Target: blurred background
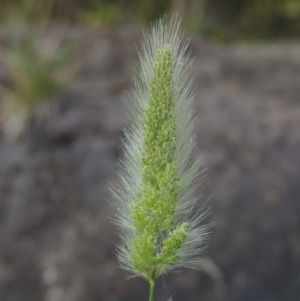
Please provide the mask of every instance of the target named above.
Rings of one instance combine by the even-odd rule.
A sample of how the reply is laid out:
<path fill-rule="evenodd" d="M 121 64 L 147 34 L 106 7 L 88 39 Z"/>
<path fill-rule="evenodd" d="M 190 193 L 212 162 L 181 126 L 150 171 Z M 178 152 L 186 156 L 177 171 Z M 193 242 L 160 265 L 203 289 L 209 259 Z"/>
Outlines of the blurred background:
<path fill-rule="evenodd" d="M 300 31 L 300 4 L 298 0 L 171 0 L 87 0 L 83 1 L 77 0 L 1 0 L 0 21 L 4 24 L 12 24 L 18 22 L 26 23 L 30 22 L 55 22 L 97 27 L 102 26 L 122 25 L 145 26 L 165 13 L 178 12 L 186 29 L 218 41 L 230 41 L 236 39 L 263 39 L 294 38 L 298 36 Z"/>
<path fill-rule="evenodd" d="M 108 187 L 117 183 L 118 163 L 123 126 L 128 123 L 123 104 L 124 91 L 130 89 L 131 77 L 136 72 L 138 43 L 143 30 L 147 31 L 152 21 L 167 13 L 178 12 L 187 37 L 191 39 L 190 47 L 194 61 L 195 110 L 201 119 L 195 130 L 199 146 L 199 154 L 205 152 L 206 181 L 199 183 L 199 192 L 205 192 L 199 202 L 204 203 L 208 198 L 213 211 L 207 222 L 216 221 L 209 246 L 201 256 L 200 271 L 183 269 L 180 273 L 171 274 L 159 279 L 156 292 L 156 301 L 167 301 L 172 295 L 174 301 L 298 301 L 300 294 L 300 6 L 300 0 L 174 0 L 0 0 L 0 301 L 122 301 L 147 300 L 148 286 L 144 280 L 137 278 L 125 280 L 127 274 L 118 267 L 115 244 L 119 241 L 110 218 L 113 212 L 109 204 L 112 198 Z"/>

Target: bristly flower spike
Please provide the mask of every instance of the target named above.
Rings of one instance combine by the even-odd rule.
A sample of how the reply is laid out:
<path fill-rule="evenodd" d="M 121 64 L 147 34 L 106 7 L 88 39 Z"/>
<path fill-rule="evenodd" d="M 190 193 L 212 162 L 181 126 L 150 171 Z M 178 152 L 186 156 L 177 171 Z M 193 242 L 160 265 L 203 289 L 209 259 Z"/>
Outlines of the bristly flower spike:
<path fill-rule="evenodd" d="M 191 62 L 188 50 L 188 42 L 183 40 L 183 36 L 179 29 L 180 23 L 175 15 L 169 19 L 164 18 L 153 25 L 150 37 L 144 36 L 139 54 L 140 72 L 133 82 L 133 88 L 129 105 L 130 109 L 131 124 L 125 131 L 125 137 L 123 143 L 123 151 L 122 170 L 120 174 L 121 186 L 113 191 L 117 202 L 117 223 L 122 241 L 118 248 L 118 257 L 122 267 L 128 270 L 134 275 L 144 276 L 150 283 L 150 300 L 153 300 L 154 281 L 159 276 L 177 267 L 195 267 L 196 257 L 206 245 L 209 232 L 209 225 L 201 225 L 201 221 L 207 216 L 209 210 L 198 207 L 196 193 L 202 173 L 202 156 L 196 156 L 196 147 L 193 137 L 193 128 L 196 120 L 194 116 L 192 82 L 190 77 L 191 69 Z"/>

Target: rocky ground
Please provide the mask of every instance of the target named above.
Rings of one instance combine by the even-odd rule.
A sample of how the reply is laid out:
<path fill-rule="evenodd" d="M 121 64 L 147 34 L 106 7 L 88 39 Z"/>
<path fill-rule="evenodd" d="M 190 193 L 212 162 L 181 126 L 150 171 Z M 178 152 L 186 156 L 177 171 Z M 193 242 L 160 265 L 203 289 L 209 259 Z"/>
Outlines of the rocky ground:
<path fill-rule="evenodd" d="M 124 280 L 126 273 L 118 268 L 115 253 L 115 244 L 118 240 L 114 227 L 109 218 L 111 211 L 109 205 L 110 196 L 108 182 L 115 183 L 122 125 L 127 122 L 122 101 L 123 91 L 129 88 L 131 76 L 135 69 L 137 51 L 134 44 L 141 36 L 140 31 L 127 28 L 92 30 L 76 28 L 68 30 L 64 38 L 73 44 L 76 50 L 74 60 L 81 65 L 78 75 L 64 94 L 57 99 L 61 103 L 59 112 L 44 124 L 38 133 L 13 145 L 0 140 L 0 301 L 108 301 L 147 300 L 148 285 L 141 279 Z M 184 270 L 179 274 L 168 275 L 158 283 L 156 300 L 166 301 L 173 293 L 175 301 L 294 301 L 299 300 L 300 288 L 300 43 L 265 45 L 253 45 L 235 44 L 221 47 L 196 38 L 191 41 L 194 64 L 195 86 L 197 91 L 196 108 L 201 120 L 196 130 L 200 150 L 205 153 L 207 174 L 203 187 L 205 193 L 202 202 L 208 200 L 214 211 L 210 219 L 217 223 L 212 231 L 211 242 L 203 257 L 201 271 Z M 10 38 L 18 33 L 8 27 L 0 31 L 0 50 L 5 48 Z M 0 52 L 0 81 L 7 82 L 7 71 Z M 61 30 L 53 28 L 47 34 L 54 37 L 61 35 Z"/>

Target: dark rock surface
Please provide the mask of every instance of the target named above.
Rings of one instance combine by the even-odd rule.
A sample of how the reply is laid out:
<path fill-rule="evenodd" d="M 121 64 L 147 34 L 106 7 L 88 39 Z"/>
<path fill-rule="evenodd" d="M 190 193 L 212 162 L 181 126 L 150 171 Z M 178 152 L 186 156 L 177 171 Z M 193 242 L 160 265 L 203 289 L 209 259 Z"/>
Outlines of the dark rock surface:
<path fill-rule="evenodd" d="M 0 140 L 0 301 L 54 301 L 147 300 L 148 285 L 141 279 L 124 280 L 126 273 L 119 269 L 114 255 L 117 238 L 109 217 L 111 213 L 108 202 L 110 198 L 108 182 L 115 182 L 122 125 L 127 122 L 122 101 L 122 92 L 130 87 L 130 76 L 135 72 L 136 50 L 134 43 L 141 36 L 140 32 L 130 29 L 85 30 L 78 28 L 69 30 L 66 37 L 76 48 L 76 60 L 81 66 L 80 74 L 60 98 L 61 110 L 46 123 L 37 135 L 11 146 Z M 213 209 L 212 220 L 216 221 L 211 240 L 200 267 L 202 271 L 184 270 L 179 274 L 169 275 L 158 281 L 156 300 L 166 300 L 174 293 L 174 300 L 237 301 L 298 301 L 300 294 L 300 43 L 268 45 L 235 45 L 220 47 L 195 39 L 191 43 L 194 60 L 195 86 L 197 90 L 196 107 L 201 119 L 197 132 L 199 147 L 206 157 L 207 176 L 203 186 L 205 193 L 203 202 L 211 196 L 210 203 Z M 0 32 L 0 47 L 4 47 L 11 32 L 7 29 Z M 6 74 L 0 52 L 0 81 L 5 81 Z M 54 29 L 49 33 L 55 36 L 60 29 Z"/>

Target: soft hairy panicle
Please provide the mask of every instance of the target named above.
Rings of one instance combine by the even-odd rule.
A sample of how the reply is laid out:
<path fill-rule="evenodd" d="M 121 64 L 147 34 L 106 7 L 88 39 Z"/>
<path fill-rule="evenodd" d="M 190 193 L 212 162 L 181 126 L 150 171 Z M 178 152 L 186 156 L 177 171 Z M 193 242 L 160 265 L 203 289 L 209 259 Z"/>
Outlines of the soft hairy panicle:
<path fill-rule="evenodd" d="M 139 55 L 140 65 L 140 73 L 135 79 L 130 101 L 130 114 L 132 123 L 125 131 L 125 138 L 123 144 L 124 157 L 122 162 L 123 168 L 120 175 L 121 183 L 120 188 L 114 190 L 115 196 L 118 201 L 118 211 L 117 224 L 119 228 L 122 242 L 118 247 L 118 254 L 122 267 L 151 281 L 170 270 L 180 266 L 192 266 L 195 262 L 195 257 L 205 246 L 208 235 L 209 226 L 200 226 L 199 223 L 207 216 L 208 210 L 196 210 L 195 189 L 200 180 L 202 157 L 196 156 L 192 130 L 195 120 L 193 116 L 193 95 L 190 76 L 191 64 L 188 51 L 188 43 L 183 41 L 177 18 L 173 16 L 170 20 L 162 19 L 153 26 L 150 37 L 144 37 Z"/>

